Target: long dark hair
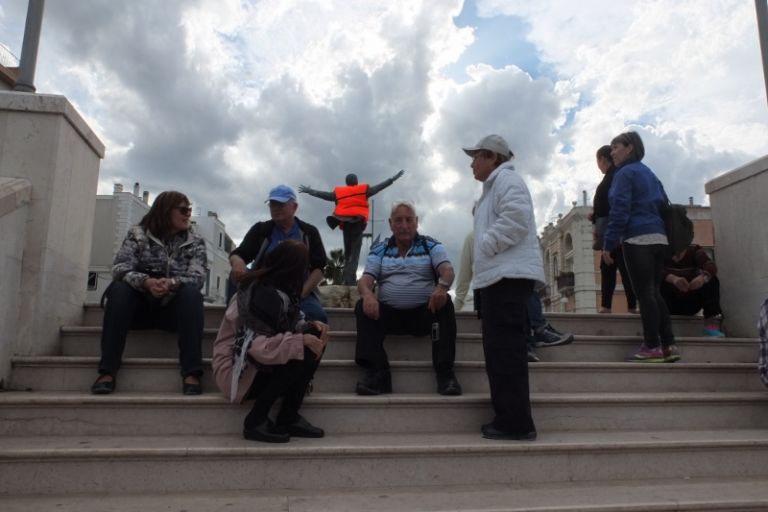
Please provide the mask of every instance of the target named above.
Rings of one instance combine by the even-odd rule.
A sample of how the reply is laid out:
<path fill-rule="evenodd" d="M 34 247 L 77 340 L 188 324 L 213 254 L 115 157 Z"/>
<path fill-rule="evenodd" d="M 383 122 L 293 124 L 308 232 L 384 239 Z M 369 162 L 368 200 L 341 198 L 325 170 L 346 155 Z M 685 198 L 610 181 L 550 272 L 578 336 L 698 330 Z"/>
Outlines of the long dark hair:
<path fill-rule="evenodd" d="M 171 216 L 172 211 L 175 207 L 184 205 L 188 207 L 191 203 L 185 194 L 177 191 L 164 191 L 157 196 L 148 213 L 142 219 L 139 224 L 143 228 L 162 240 L 166 238 L 172 231 Z"/>
<path fill-rule="evenodd" d="M 616 169 L 611 153 L 611 145 L 604 145 L 597 150 L 596 154 L 596 158 L 598 159 L 602 158 L 606 160 L 610 163 L 610 167 L 606 172 L 606 174 Z"/>
<path fill-rule="evenodd" d="M 292 240 L 285 240 L 280 243 L 266 256 L 263 267 L 255 271 L 247 273 L 240 281 L 239 287 L 244 290 L 254 282 L 270 285 L 292 296 L 298 297 L 301 293 L 309 263 L 308 249 L 302 241 Z"/>

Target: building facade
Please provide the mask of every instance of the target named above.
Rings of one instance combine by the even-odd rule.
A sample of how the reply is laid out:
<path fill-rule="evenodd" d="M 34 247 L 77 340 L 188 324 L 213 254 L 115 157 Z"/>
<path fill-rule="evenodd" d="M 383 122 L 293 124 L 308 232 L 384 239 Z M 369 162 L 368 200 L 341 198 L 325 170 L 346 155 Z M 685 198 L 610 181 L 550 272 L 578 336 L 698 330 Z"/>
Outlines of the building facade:
<path fill-rule="evenodd" d="M 545 310 L 555 312 L 594 313 L 599 309 L 601 291 L 600 252 L 592 250 L 593 236 L 591 222 L 588 217 L 593 208 L 585 204 L 581 205 L 574 204 L 570 211 L 545 227 L 540 238 L 540 244 L 544 261 L 546 281 L 546 287 L 540 291 Z M 715 260 L 715 246 L 713 226 L 709 207 L 693 204 L 693 199 L 689 198 L 687 213 L 694 226 L 694 242 L 708 250 Z M 617 272 L 617 284 L 614 294 L 612 309 L 613 313 L 627 313 L 627 304 L 621 279 Z"/>
<path fill-rule="evenodd" d="M 121 184 L 116 184 L 112 195 L 97 195 L 93 237 L 87 285 L 86 301 L 91 302 L 99 302 L 106 288 L 112 280 L 111 270 L 114 258 L 131 226 L 137 225 L 149 210 L 149 192 L 145 191 L 140 196 L 137 182 L 132 192 L 124 192 Z M 226 233 L 225 226 L 216 213 L 209 210 L 204 217 L 196 211 L 192 218 L 193 229 L 205 239 L 208 258 L 209 273 L 202 291 L 205 302 L 213 304 L 225 304 L 225 281 L 229 272 L 228 254 L 233 248 L 233 241 Z"/>

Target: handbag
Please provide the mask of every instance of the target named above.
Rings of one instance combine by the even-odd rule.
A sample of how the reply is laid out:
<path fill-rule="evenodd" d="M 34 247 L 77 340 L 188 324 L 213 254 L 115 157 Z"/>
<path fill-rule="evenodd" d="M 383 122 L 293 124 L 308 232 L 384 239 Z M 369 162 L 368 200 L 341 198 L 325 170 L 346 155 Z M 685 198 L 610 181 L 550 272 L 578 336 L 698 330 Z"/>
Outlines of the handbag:
<path fill-rule="evenodd" d="M 691 220 L 687 217 L 687 210 L 685 206 L 680 204 L 674 204 L 670 202 L 662 185 L 660 184 L 664 198 L 664 202 L 660 205 L 659 210 L 660 215 L 664 223 L 668 242 L 668 249 L 670 256 L 678 253 L 685 249 L 692 243 L 694 235 L 693 224 Z"/>

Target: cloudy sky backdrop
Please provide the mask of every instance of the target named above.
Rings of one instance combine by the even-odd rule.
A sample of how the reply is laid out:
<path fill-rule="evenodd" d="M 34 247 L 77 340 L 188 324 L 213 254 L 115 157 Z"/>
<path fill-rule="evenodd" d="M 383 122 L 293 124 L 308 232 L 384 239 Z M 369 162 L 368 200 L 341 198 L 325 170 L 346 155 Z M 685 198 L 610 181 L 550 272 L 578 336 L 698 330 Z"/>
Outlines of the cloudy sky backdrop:
<path fill-rule="evenodd" d="M 101 166 L 99 193 L 109 194 L 117 181 L 129 190 L 136 181 L 153 196 L 165 189 L 178 189 L 188 194 L 198 209 L 217 211 L 233 238 L 239 241 L 251 224 L 268 216 L 264 201 L 270 187 L 282 183 L 331 190 L 349 172 L 356 172 L 364 182 L 376 183 L 405 168 L 407 175 L 375 198 L 376 218 L 383 219 L 392 200 L 407 197 L 419 205 L 421 231 L 445 242 L 454 260 L 471 225 L 470 208 L 481 187 L 472 177 L 468 159 L 460 149 L 493 132 L 506 137 L 515 153 L 517 170 L 524 175 L 533 194 L 539 230 L 565 212 L 587 189 L 590 199 L 600 178 L 593 152 L 623 130 L 637 129 L 646 141 L 646 163 L 659 174 L 673 201 L 707 203 L 705 181 L 768 153 L 768 116 L 753 2 L 748 0 L 535 0 L 47 0 L 36 77 L 37 92 L 66 95 L 108 147 Z M 27 0 L 4 0 L 0 5 L 0 42 L 20 56 Z M 302 194 L 298 216 L 319 226 L 328 250 L 342 245 L 340 235 L 323 224 L 332 204 Z M 376 231 L 386 230 L 386 222 L 377 222 Z"/>

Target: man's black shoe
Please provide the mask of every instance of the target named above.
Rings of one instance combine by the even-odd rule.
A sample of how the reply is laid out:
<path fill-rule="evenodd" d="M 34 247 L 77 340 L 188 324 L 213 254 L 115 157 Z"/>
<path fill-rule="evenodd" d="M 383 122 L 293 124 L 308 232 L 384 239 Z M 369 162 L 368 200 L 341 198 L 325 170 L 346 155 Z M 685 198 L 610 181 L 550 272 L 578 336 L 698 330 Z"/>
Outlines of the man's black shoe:
<path fill-rule="evenodd" d="M 537 431 L 532 431 L 524 433 L 520 433 L 506 432 L 498 429 L 491 423 L 483 425 L 482 424 L 481 431 L 483 438 L 497 440 L 535 441 L 537 437 Z"/>
<path fill-rule="evenodd" d="M 391 378 L 391 373 L 387 370 L 380 371 L 367 371 L 362 380 L 357 383 L 356 390 L 356 394 L 365 396 L 392 393 Z"/>
<path fill-rule="evenodd" d="M 534 350 L 533 346 L 528 344 L 527 349 L 527 360 L 529 363 L 532 362 L 540 362 L 540 358 L 539 357 Z"/>
<path fill-rule="evenodd" d="M 313 438 L 320 438 L 324 437 L 324 430 L 313 425 L 303 417 L 299 416 L 297 420 L 290 424 L 284 425 L 276 424 L 273 430 L 276 433 L 285 433 L 292 437 Z"/>
<path fill-rule="evenodd" d="M 548 347 L 568 344 L 574 341 L 574 335 L 571 333 L 562 333 L 553 328 L 548 322 L 543 328 L 534 331 L 534 343 L 536 347 Z"/>
<path fill-rule="evenodd" d="M 458 396 L 462 394 L 462 389 L 455 376 L 451 376 L 444 378 L 438 378 L 437 392 L 441 395 L 450 396 Z"/>
<path fill-rule="evenodd" d="M 244 427 L 243 435 L 246 440 L 250 440 L 271 443 L 285 443 L 290 441 L 290 435 L 286 432 L 276 432 L 270 420 L 265 418 L 263 421 L 255 425 L 249 427 L 247 426 Z"/>
<path fill-rule="evenodd" d="M 110 394 L 114 392 L 116 387 L 116 379 L 114 375 L 111 375 L 112 379 L 108 381 L 99 381 L 105 375 L 100 375 L 95 382 L 91 385 L 91 393 L 97 395 Z"/>

